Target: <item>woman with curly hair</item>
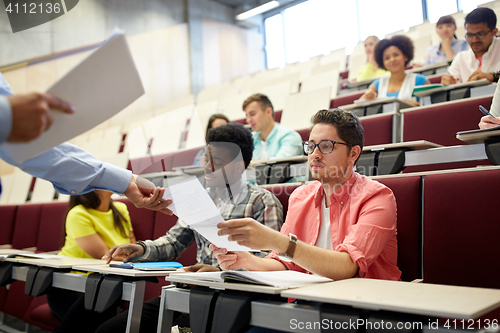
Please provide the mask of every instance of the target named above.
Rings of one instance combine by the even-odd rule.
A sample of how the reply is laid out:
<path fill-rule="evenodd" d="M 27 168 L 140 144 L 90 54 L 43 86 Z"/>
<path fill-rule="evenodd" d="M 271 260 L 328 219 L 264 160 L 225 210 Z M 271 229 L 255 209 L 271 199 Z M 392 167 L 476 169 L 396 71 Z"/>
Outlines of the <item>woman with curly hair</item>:
<path fill-rule="evenodd" d="M 377 97 L 396 97 L 409 103 L 416 106 L 420 105 L 418 98 L 412 97 L 412 93 L 415 86 L 431 83 L 424 75 L 412 73 L 405 73 L 405 68 L 413 58 L 414 54 L 414 47 L 411 39 L 405 36 L 399 35 L 391 38 L 382 40 L 375 46 L 375 59 L 380 68 L 390 71 L 391 75 L 382 77 L 374 81 L 360 99 L 365 100 L 375 99 Z"/>

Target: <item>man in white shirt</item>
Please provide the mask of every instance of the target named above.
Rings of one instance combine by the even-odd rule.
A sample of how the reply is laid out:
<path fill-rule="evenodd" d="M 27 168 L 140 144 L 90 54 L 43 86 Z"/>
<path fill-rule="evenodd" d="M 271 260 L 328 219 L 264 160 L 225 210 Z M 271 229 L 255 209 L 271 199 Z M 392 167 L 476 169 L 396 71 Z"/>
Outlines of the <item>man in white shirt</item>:
<path fill-rule="evenodd" d="M 463 82 L 479 80 L 485 78 L 491 82 L 498 82 L 498 72 L 500 69 L 500 39 L 495 37 L 498 31 L 496 27 L 497 19 L 495 13 L 492 9 L 485 7 L 481 7 L 475 9 L 467 15 L 465 19 L 466 39 L 470 46 L 469 50 L 460 52 L 456 55 L 448 70 L 448 74 L 444 75 L 441 80 L 441 84 L 446 85 Z"/>

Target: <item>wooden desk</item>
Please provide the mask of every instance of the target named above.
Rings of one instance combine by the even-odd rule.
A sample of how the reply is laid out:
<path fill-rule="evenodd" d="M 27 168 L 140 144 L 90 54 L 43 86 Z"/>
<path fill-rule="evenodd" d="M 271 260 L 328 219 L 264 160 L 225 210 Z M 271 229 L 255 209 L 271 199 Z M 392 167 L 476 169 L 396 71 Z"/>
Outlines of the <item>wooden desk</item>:
<path fill-rule="evenodd" d="M 483 143 L 487 139 L 496 137 L 500 137 L 500 127 L 499 129 L 491 130 L 493 129 L 481 130 L 479 129 L 477 130 L 458 132 L 456 136 L 456 138 L 464 142 L 471 144 L 479 144 Z"/>
<path fill-rule="evenodd" d="M 368 151 L 373 151 L 393 149 L 400 148 L 412 148 L 415 150 L 422 150 L 426 149 L 442 147 L 441 145 L 429 141 L 423 140 L 414 141 L 404 142 L 389 144 L 378 145 L 366 146 L 363 147 L 363 152 Z"/>
<path fill-rule="evenodd" d="M 438 63 L 420 67 L 413 68 L 406 71 L 406 73 L 419 73 L 423 75 L 427 76 L 440 73 L 445 74 L 447 71 L 447 67 L 449 66 L 449 62 L 448 61 L 444 61 Z"/>
<path fill-rule="evenodd" d="M 495 86 L 494 86 L 486 79 L 482 79 L 476 81 L 466 82 L 443 86 L 421 91 L 414 93 L 414 96 L 420 97 L 421 106 L 428 105 L 432 104 L 432 96 L 436 97 L 436 94 L 442 94 L 446 93 L 446 97 L 439 98 L 438 102 L 442 102 L 464 98 L 462 97 L 452 98 L 449 96 L 451 91 L 466 88 L 478 88 L 483 86 L 492 85 L 493 92 L 487 91 L 480 94 L 473 94 L 472 89 L 470 92 L 471 97 L 476 97 L 490 94 L 494 93 Z"/>
<path fill-rule="evenodd" d="M 319 286 L 315 285 L 289 290 L 282 292 L 283 297 L 297 298 L 304 300 L 352 306 L 356 308 L 375 310 L 383 310 L 436 317 L 463 319 L 474 319 L 495 309 L 500 307 L 500 290 L 496 289 L 464 287 L 432 284 L 357 278 L 323 284 Z"/>

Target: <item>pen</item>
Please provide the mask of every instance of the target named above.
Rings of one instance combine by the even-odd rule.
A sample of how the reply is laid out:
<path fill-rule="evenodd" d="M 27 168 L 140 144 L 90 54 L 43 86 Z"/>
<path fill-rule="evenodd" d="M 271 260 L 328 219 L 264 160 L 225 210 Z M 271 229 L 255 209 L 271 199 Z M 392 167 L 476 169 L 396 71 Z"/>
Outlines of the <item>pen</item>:
<path fill-rule="evenodd" d="M 133 266 L 129 264 L 109 264 L 109 267 L 121 268 L 128 269 L 133 269 Z"/>
<path fill-rule="evenodd" d="M 495 119 L 496 119 L 488 110 L 481 105 L 479 105 L 479 110 L 484 114 L 488 116 L 490 116 L 494 118 Z"/>

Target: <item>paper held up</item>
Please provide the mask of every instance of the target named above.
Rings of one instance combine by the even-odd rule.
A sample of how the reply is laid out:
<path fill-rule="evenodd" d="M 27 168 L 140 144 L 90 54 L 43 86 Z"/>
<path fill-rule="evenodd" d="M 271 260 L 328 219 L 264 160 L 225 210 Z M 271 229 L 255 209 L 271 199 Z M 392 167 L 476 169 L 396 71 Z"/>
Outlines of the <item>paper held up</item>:
<path fill-rule="evenodd" d="M 20 163 L 41 153 L 57 145 L 73 138 L 89 130 L 110 118 L 122 110 L 144 94 L 144 89 L 129 49 L 123 31 L 113 34 L 105 43 L 51 87 L 47 92 L 71 103 L 77 111 L 72 115 L 63 113 L 56 110 L 52 111 L 54 121 L 50 129 L 34 140 L 28 143 L 4 143 L 0 146 L 15 162 Z"/>
<path fill-rule="evenodd" d="M 183 221 L 219 248 L 225 248 L 230 251 L 257 251 L 248 247 L 239 245 L 236 242 L 228 240 L 228 236 L 218 236 L 218 231 L 217 224 L 224 221 L 222 216 L 213 201 L 208 194 L 206 190 L 201 184 L 196 177 L 192 177 L 187 180 L 177 184 L 167 187 L 164 194 L 163 199 L 174 201 L 168 208 Z"/>

